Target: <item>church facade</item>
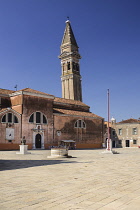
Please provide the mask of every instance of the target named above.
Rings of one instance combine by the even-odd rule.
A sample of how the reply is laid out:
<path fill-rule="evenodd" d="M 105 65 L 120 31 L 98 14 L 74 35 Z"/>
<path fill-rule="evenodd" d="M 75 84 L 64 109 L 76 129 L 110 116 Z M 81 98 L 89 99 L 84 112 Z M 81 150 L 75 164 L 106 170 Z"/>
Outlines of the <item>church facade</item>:
<path fill-rule="evenodd" d="M 61 61 L 62 71 L 61 81 L 62 83 L 62 98 L 59 98 L 52 95 L 28 88 L 16 91 L 0 89 L 0 150 L 6 150 L 19 149 L 19 145 L 23 137 L 25 138 L 29 149 L 47 149 L 51 146 L 58 146 L 62 140 L 71 140 L 76 143 L 76 148 L 102 148 L 103 138 L 104 119 L 90 112 L 90 107 L 82 102 L 82 95 L 81 80 L 79 59 L 81 58 L 78 50 L 78 46 L 71 27 L 70 20 L 66 21 L 66 26 L 61 46 L 61 53 L 59 57 Z"/>

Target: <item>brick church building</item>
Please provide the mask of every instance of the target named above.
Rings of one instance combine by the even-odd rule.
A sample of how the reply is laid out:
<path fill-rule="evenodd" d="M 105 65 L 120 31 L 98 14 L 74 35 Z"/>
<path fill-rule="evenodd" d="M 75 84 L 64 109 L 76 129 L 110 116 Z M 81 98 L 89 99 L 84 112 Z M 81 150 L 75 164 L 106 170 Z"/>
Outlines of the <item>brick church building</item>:
<path fill-rule="evenodd" d="M 90 112 L 90 107 L 82 102 L 82 97 L 81 80 L 79 60 L 81 58 L 78 50 L 78 46 L 71 27 L 70 21 L 67 20 L 61 47 L 61 53 L 59 57 L 61 61 L 62 71 L 61 81 L 62 83 L 62 98 L 59 98 L 52 95 L 28 88 L 16 91 L 0 89 L 0 150 L 14 150 L 18 149 L 22 138 L 25 137 L 29 149 L 47 149 L 51 146 L 57 146 L 61 140 L 72 140 L 76 143 L 76 148 L 102 148 L 103 136 L 104 119 Z"/>

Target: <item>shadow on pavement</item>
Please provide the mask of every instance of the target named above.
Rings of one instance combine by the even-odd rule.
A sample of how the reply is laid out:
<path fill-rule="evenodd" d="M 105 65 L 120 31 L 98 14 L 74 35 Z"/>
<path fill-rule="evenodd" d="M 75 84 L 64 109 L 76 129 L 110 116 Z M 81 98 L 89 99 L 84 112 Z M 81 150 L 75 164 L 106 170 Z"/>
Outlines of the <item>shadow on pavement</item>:
<path fill-rule="evenodd" d="M 32 167 L 43 166 L 58 164 L 69 163 L 76 163 L 76 161 L 70 161 L 62 160 L 58 160 L 54 159 L 56 160 L 0 160 L 0 171 L 8 170 L 12 170 L 26 168 Z"/>

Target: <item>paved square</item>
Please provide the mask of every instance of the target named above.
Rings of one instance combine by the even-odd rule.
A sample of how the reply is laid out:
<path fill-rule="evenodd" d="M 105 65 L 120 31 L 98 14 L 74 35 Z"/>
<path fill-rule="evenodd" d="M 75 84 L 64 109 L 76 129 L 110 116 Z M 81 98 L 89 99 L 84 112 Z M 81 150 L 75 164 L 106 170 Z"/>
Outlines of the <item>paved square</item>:
<path fill-rule="evenodd" d="M 73 156 L 73 158 L 46 159 L 50 154 L 50 150 L 37 150 L 35 151 L 31 150 L 29 155 L 17 155 L 15 151 L 0 151 L 0 209 L 4 210 L 7 209 L 18 209 L 31 210 L 29 209 L 50 210 L 94 210 L 98 209 L 103 210 L 140 210 L 140 149 L 136 148 L 129 148 L 127 149 L 114 149 L 121 154 L 103 154 L 103 150 L 70 150 L 68 154 Z"/>

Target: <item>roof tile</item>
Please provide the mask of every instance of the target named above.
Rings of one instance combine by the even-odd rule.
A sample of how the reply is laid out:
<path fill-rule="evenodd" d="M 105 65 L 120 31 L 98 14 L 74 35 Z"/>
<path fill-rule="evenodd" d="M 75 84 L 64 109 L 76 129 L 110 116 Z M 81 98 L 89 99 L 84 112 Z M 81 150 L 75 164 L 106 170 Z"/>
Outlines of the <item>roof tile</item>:
<path fill-rule="evenodd" d="M 126 120 L 122 120 L 122 121 L 117 123 L 117 124 L 128 123 L 140 123 L 140 120 L 135 119 L 131 118 Z"/>
<path fill-rule="evenodd" d="M 54 108 L 53 111 L 54 109 L 54 113 L 64 114 L 69 115 L 74 115 L 79 116 L 90 117 L 103 119 L 103 118 L 95 114 L 88 112 L 73 111 L 73 110 L 60 109 Z"/>
<path fill-rule="evenodd" d="M 78 101 L 70 99 L 61 98 L 55 97 L 54 102 L 63 103 L 68 104 L 72 104 L 76 105 L 85 106 L 89 107 L 89 106 L 80 101 Z"/>
<path fill-rule="evenodd" d="M 19 90 L 16 92 L 23 91 L 33 93 L 41 94 L 50 96 L 54 96 L 50 94 L 49 94 L 36 90 L 29 88 L 26 88 Z"/>
<path fill-rule="evenodd" d="M 12 93 L 16 91 L 4 89 L 0 89 L 0 94 L 7 94 L 7 95 Z"/>

